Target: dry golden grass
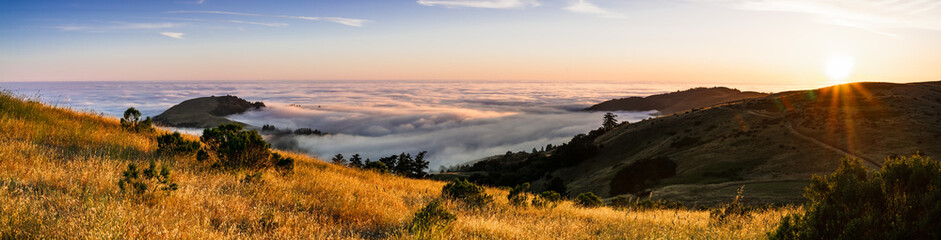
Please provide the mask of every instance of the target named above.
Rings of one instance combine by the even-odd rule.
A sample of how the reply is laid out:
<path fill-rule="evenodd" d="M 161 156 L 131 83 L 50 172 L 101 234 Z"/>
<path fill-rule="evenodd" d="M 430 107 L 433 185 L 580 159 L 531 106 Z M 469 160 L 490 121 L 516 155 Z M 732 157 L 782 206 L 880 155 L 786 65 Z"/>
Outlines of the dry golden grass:
<path fill-rule="evenodd" d="M 348 239 L 371 238 L 412 239 L 420 237 L 407 232 L 406 227 L 415 211 L 434 199 L 439 198 L 443 182 L 410 179 L 332 165 L 301 154 L 281 152 L 298 160 L 293 175 L 282 175 L 274 171 L 266 172 L 259 183 L 241 183 L 245 173 L 210 170 L 189 157 L 166 157 L 156 154 L 155 134 L 139 134 L 122 131 L 116 119 L 50 107 L 0 94 L 0 239 L 40 238 L 44 239 L 101 238 L 215 239 L 224 238 Z M 544 209 L 512 207 L 506 201 L 507 190 L 487 189 L 496 199 L 491 206 L 481 209 L 470 208 L 459 202 L 445 201 L 445 206 L 457 216 L 457 220 L 432 234 L 430 238 L 459 239 L 762 239 L 783 215 L 798 209 L 769 210 L 722 224 L 713 223 L 707 211 L 668 210 L 626 211 L 603 208 L 587 209 L 573 206 L 572 202 L 563 202 L 557 207 Z M 144 200 L 123 194 L 116 185 L 120 175 L 129 162 L 148 162 L 152 160 L 173 165 L 173 180 L 180 184 L 180 189 L 167 196 Z"/>

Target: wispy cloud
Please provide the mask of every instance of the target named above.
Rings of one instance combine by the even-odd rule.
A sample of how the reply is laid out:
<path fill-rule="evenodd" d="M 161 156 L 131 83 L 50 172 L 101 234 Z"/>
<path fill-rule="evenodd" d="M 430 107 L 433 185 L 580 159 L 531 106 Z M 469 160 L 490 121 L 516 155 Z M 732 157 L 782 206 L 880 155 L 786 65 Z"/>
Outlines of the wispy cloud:
<path fill-rule="evenodd" d="M 186 39 L 183 37 L 184 33 L 174 32 L 161 32 L 160 35 L 166 36 L 171 38 L 180 39 Z"/>
<path fill-rule="evenodd" d="M 510 8 L 517 8 L 534 7 L 542 5 L 536 0 L 418 0 L 416 3 L 427 6 L 438 6 L 452 8 L 462 7 L 485 8 L 503 9 Z"/>
<path fill-rule="evenodd" d="M 350 26 L 361 27 L 372 21 L 364 19 L 360 19 L 337 17 L 319 17 L 301 16 L 279 15 L 269 15 L 253 13 L 218 11 L 171 11 L 167 13 L 182 14 L 216 14 L 229 15 L 244 16 L 267 17 L 281 18 L 305 20 L 331 22 Z M 249 22 L 241 22 L 245 24 Z"/>
<path fill-rule="evenodd" d="M 725 5 L 735 9 L 755 11 L 787 12 L 805 14 L 815 16 L 817 20 L 823 23 L 855 28 L 886 35 L 895 36 L 885 31 L 892 29 L 915 29 L 941 31 L 941 1 L 937 0 L 868 0 L 852 1 L 830 0 L 700 0 L 693 0 L 699 2 L 716 3 Z"/>
<path fill-rule="evenodd" d="M 620 14 L 609 11 L 598 6 L 585 0 L 579 0 L 572 2 L 572 4 L 565 8 L 566 10 L 577 13 L 598 15 L 599 16 L 609 18 L 624 18 L 624 16 Z"/>
<path fill-rule="evenodd" d="M 169 22 L 153 23 L 137 23 L 116 22 L 106 25 L 84 25 L 72 24 L 56 26 L 52 27 L 65 31 L 78 31 L 99 32 L 119 30 L 137 30 L 160 29 L 176 28 L 185 25 L 184 23 L 173 23 Z"/>
<path fill-rule="evenodd" d="M 228 22 L 233 23 L 246 24 L 273 27 L 282 27 L 290 25 L 286 23 L 281 23 L 273 22 L 275 23 L 261 22 L 242 21 L 238 20 L 231 20 Z"/>

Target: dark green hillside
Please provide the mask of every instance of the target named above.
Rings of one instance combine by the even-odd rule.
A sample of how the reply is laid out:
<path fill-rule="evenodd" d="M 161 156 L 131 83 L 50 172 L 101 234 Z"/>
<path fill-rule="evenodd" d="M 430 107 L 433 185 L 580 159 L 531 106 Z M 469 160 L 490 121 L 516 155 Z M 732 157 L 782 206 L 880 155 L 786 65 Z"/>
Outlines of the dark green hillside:
<path fill-rule="evenodd" d="M 229 96 L 220 96 L 204 97 L 187 100 L 170 108 L 153 119 L 158 124 L 166 126 L 177 127 L 204 128 L 215 127 L 223 124 L 238 123 L 227 119 L 223 116 L 241 113 L 253 109 L 257 109 L 266 106 L 261 102 L 249 102 L 235 96 L 227 95 Z"/>

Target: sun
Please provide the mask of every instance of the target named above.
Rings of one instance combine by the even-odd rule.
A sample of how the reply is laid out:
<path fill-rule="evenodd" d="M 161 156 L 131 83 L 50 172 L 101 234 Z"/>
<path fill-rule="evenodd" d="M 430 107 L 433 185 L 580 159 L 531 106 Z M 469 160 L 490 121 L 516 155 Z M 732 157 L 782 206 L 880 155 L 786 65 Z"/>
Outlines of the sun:
<path fill-rule="evenodd" d="M 847 55 L 833 55 L 828 58 L 826 63 L 825 72 L 828 77 L 833 84 L 839 84 L 846 83 L 847 78 L 850 76 L 854 68 L 855 60 L 851 57 Z"/>

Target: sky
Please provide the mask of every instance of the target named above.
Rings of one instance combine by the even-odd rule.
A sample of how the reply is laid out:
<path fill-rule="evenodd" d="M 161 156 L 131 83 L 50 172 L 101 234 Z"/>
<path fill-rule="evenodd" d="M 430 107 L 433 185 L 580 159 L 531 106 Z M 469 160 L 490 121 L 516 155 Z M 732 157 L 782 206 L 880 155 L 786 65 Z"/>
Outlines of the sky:
<path fill-rule="evenodd" d="M 191 81 L 195 80 L 252 81 L 279 80 L 446 80 L 699 83 L 774 83 L 819 86 L 848 81 L 875 81 L 906 82 L 941 80 L 941 0 L 817 1 L 795 0 L 669 0 L 647 1 L 602 0 L 308 0 L 298 1 L 205 0 L 15 1 L 0 3 L 0 82 L 43 81 Z"/>

